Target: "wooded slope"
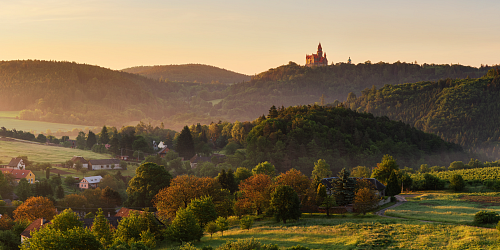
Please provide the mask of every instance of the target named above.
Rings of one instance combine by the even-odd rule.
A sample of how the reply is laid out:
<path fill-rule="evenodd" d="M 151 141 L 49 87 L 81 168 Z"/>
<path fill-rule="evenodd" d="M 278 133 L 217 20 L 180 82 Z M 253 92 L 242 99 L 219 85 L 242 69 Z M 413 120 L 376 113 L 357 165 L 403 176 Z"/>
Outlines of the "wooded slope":
<path fill-rule="evenodd" d="M 122 71 L 141 75 L 149 78 L 173 81 L 207 83 L 216 83 L 231 84 L 240 82 L 249 81 L 251 77 L 246 75 L 234 72 L 224 69 L 212 66 L 199 64 L 187 64 L 183 65 L 172 65 L 150 66 L 140 66 L 123 69 Z"/>
<path fill-rule="evenodd" d="M 436 81 L 428 81 L 408 84 L 394 85 L 387 85 L 380 89 L 373 88 L 362 91 L 362 95 L 357 98 L 349 98 L 344 105 L 360 112 L 368 112 L 378 116 L 387 116 L 393 120 L 398 120 L 411 125 L 426 132 L 436 134 L 448 141 L 456 143 L 468 148 L 475 148 L 480 152 L 485 153 L 494 159 L 499 156 L 498 145 L 500 138 L 500 104 L 498 100 L 500 96 L 500 79 L 498 70 L 491 69 L 486 76 L 474 79 L 447 79 Z"/>

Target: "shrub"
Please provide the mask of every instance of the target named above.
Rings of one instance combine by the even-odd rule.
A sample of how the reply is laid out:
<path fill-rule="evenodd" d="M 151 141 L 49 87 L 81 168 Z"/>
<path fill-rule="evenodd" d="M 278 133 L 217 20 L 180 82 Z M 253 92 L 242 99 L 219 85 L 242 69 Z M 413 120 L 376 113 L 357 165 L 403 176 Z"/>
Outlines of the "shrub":
<path fill-rule="evenodd" d="M 289 247 L 291 248 L 286 248 L 286 250 L 311 250 L 308 248 L 303 246 L 297 245 L 298 246 Z"/>
<path fill-rule="evenodd" d="M 462 176 L 458 174 L 454 174 L 450 179 L 450 189 L 451 189 L 457 192 L 457 191 L 461 191 L 464 190 L 465 186 L 465 182 L 462 177 Z"/>
<path fill-rule="evenodd" d="M 500 219 L 499 214 L 495 212 L 480 211 L 474 215 L 474 222 L 481 224 L 496 223 L 498 223 Z"/>
<path fill-rule="evenodd" d="M 254 220 L 252 216 L 247 216 L 243 217 L 240 221 L 240 227 L 241 229 L 245 229 L 249 230 L 252 226 L 254 222 Z"/>
<path fill-rule="evenodd" d="M 245 240 L 239 240 L 235 242 L 227 242 L 223 245 L 218 247 L 217 250 L 261 250 L 262 248 L 261 249 L 262 246 L 260 242 L 256 241 L 252 238 L 253 239 Z"/>

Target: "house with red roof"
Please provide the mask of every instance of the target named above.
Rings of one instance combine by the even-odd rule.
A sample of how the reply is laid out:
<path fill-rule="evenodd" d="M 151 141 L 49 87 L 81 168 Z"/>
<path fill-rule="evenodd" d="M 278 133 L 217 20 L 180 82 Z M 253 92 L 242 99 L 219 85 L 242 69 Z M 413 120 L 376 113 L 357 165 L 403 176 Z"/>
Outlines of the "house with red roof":
<path fill-rule="evenodd" d="M 32 171 L 28 170 L 24 170 L 12 169 L 5 168 L 0 170 L 3 172 L 1 173 L 6 174 L 12 174 L 15 178 L 15 179 L 18 184 L 20 180 L 24 178 L 30 183 L 32 184 L 36 182 L 35 178 L 36 178 Z"/>

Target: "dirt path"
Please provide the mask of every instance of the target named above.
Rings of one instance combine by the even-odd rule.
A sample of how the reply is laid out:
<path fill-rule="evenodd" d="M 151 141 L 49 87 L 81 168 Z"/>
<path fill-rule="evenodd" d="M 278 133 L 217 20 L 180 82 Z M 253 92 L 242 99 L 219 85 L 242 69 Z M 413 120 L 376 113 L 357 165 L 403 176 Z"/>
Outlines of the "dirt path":
<path fill-rule="evenodd" d="M 396 195 L 395 198 L 397 199 L 397 203 L 391 206 L 378 211 L 374 214 L 381 216 L 382 217 L 394 219 L 407 220 L 413 220 L 411 219 L 404 218 L 398 217 L 394 217 L 385 215 L 385 211 L 399 206 L 403 204 L 407 201 L 405 197 L 410 197 L 419 196 L 417 195 L 404 195 L 406 196 L 400 195 Z M 459 225 L 472 227 L 484 229 L 497 230 L 494 228 L 488 228 L 475 226 L 459 224 L 448 223 L 442 222 L 433 221 L 419 220 L 415 220 L 418 221 L 428 223 L 437 223 L 451 225 Z"/>

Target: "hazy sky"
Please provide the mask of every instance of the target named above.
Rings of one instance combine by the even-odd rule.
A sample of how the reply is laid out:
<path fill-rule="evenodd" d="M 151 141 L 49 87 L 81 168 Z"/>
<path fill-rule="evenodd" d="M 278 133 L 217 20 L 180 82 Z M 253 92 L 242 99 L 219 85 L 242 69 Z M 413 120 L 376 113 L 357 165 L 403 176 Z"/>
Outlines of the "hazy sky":
<path fill-rule="evenodd" d="M 137 1 L 87 0 L 69 1 L 47 0 L 24 1 L 14 0 L 0 0 L 0 60 L 32 59 L 73 61 L 115 69 L 141 65 L 156 65 L 198 63 L 212 65 L 247 74 L 255 74 L 293 61 L 300 64 L 305 64 L 305 55 L 315 52 L 319 41 L 330 62 L 345 62 L 350 56 L 354 63 L 364 62 L 368 60 L 390 62 L 400 61 L 424 63 L 450 63 L 476 66 L 500 63 L 500 0 L 465 0 L 442 1 L 438 0 L 356 1 L 317 0 L 287 1 L 261 0 L 245 1 L 234 0 L 190 1 L 147 0 Z"/>

